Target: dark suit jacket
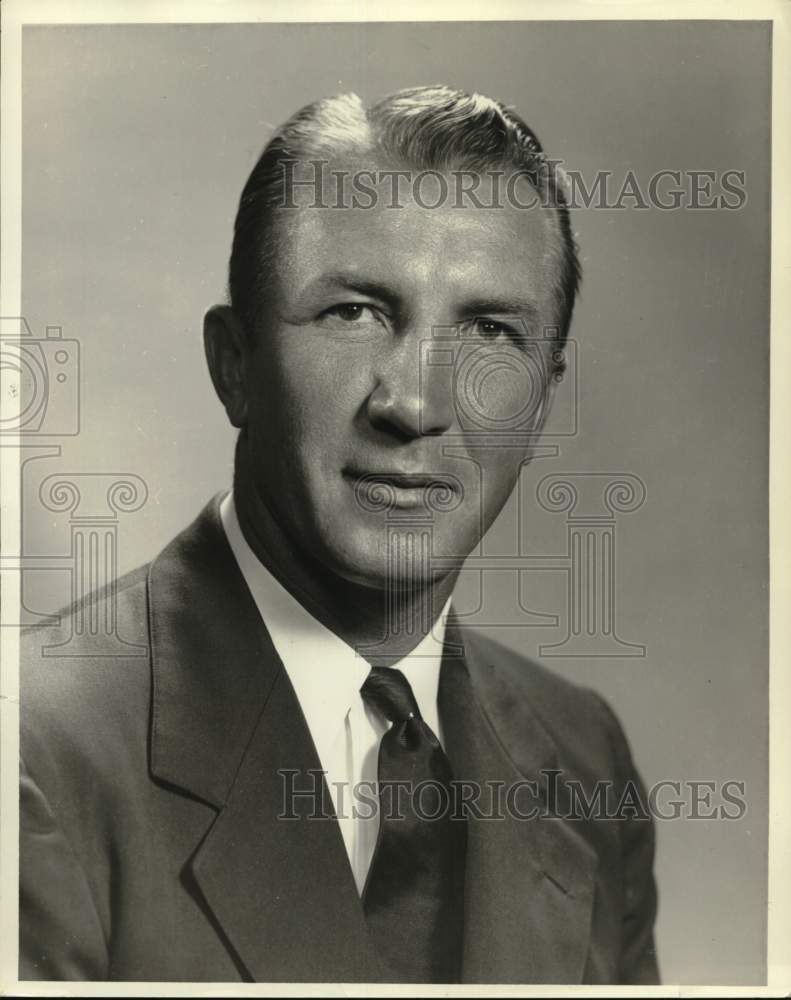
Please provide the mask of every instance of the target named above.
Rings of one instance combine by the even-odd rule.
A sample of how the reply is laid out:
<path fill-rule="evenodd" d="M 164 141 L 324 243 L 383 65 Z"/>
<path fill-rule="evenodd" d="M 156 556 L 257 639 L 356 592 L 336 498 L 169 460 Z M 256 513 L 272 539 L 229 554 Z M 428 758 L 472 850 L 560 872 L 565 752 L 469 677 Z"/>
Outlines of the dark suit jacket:
<path fill-rule="evenodd" d="M 59 629 L 29 632 L 23 641 L 22 684 L 20 879 L 20 979 L 215 981 L 376 981 L 382 978 L 336 820 L 277 819 L 283 810 L 283 769 L 316 770 L 321 767 L 296 697 L 226 541 L 215 501 L 151 563 L 117 582 L 117 631 L 143 655 L 85 657 L 42 655 L 42 646 L 64 641 L 76 623 L 66 614 Z M 470 817 L 464 911 L 463 981 L 499 983 L 652 983 L 657 979 L 652 932 L 656 902 L 652 873 L 653 827 L 648 819 L 520 819 L 513 815 L 498 820 Z M 625 737 L 603 700 L 481 636 L 450 629 L 441 671 L 439 703 L 446 745 L 457 779 L 513 785 L 526 778 L 547 786 L 542 773 L 556 768 L 590 794 L 600 778 L 620 789 L 636 779 Z M 93 612 L 109 612 L 108 594 L 95 596 Z"/>

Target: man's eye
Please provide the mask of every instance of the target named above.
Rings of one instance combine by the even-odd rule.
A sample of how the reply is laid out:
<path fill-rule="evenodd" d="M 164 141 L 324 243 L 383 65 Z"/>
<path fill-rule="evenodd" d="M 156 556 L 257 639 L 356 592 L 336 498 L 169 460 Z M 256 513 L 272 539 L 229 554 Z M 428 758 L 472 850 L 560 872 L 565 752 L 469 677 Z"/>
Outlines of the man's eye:
<path fill-rule="evenodd" d="M 356 322 L 363 318 L 366 311 L 370 312 L 370 307 L 361 303 L 341 303 L 326 310 L 325 315 L 335 316 L 346 322 Z"/>
<path fill-rule="evenodd" d="M 507 323 L 489 319 L 480 318 L 475 321 L 475 326 L 478 333 L 490 339 L 494 339 L 500 336 L 510 336 L 514 334 L 514 327 Z"/>

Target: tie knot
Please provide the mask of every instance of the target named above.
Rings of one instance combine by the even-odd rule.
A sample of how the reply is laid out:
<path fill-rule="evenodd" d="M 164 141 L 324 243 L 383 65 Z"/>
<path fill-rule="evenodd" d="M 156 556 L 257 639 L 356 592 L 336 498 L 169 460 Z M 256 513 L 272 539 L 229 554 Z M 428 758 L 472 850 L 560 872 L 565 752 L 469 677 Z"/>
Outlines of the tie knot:
<path fill-rule="evenodd" d="M 373 667 L 361 689 L 361 693 L 365 701 L 379 710 L 390 722 L 397 723 L 403 722 L 412 717 L 421 718 L 415 698 L 409 683 L 400 670 L 386 667 Z"/>

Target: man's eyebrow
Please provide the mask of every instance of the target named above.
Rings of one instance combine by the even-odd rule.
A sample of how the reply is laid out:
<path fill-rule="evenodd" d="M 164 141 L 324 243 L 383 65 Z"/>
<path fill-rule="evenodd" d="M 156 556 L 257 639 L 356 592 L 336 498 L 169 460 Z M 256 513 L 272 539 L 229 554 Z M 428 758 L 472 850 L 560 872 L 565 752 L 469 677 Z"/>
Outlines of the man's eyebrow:
<path fill-rule="evenodd" d="M 308 285 L 306 291 L 309 293 L 317 291 L 325 291 L 334 287 L 338 287 L 365 294 L 389 303 L 395 301 L 398 297 L 397 292 L 383 282 L 366 278 L 361 275 L 350 272 L 334 271 L 322 274 Z"/>
<path fill-rule="evenodd" d="M 467 300 L 459 311 L 466 317 L 483 316 L 488 314 L 507 315 L 516 315 L 532 320 L 538 319 L 540 310 L 537 302 L 531 299 L 507 297 L 502 298 L 493 297 Z"/>

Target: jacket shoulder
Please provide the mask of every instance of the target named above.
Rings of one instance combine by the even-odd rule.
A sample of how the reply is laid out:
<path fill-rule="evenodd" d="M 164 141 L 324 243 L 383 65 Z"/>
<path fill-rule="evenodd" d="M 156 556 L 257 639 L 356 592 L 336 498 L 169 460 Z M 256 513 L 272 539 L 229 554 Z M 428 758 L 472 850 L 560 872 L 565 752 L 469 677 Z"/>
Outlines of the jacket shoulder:
<path fill-rule="evenodd" d="M 506 714 L 516 721 L 514 729 L 523 729 L 527 739 L 530 727 L 539 723 L 557 749 L 559 766 L 583 777 L 595 778 L 620 772 L 631 763 L 629 746 L 621 723 L 604 697 L 591 687 L 564 678 L 545 665 L 477 631 L 465 636 L 465 644 L 472 647 L 486 693 L 486 701 L 499 705 L 501 717 Z"/>
<path fill-rule="evenodd" d="M 477 630 L 465 631 L 465 643 L 473 646 L 475 656 L 493 677 L 504 681 L 520 690 L 536 711 L 561 721 L 565 719 L 578 723 L 591 713 L 599 717 L 602 697 L 591 688 L 563 677 L 545 665 Z"/>
<path fill-rule="evenodd" d="M 150 666 L 147 587 L 147 564 L 134 570 L 55 615 L 57 623 L 43 628 L 25 628 L 20 637 L 20 683 L 21 753 L 32 768 L 50 761 L 87 757 L 112 761 L 114 748 L 123 745 L 122 735 L 142 732 L 147 725 L 150 694 Z"/>

